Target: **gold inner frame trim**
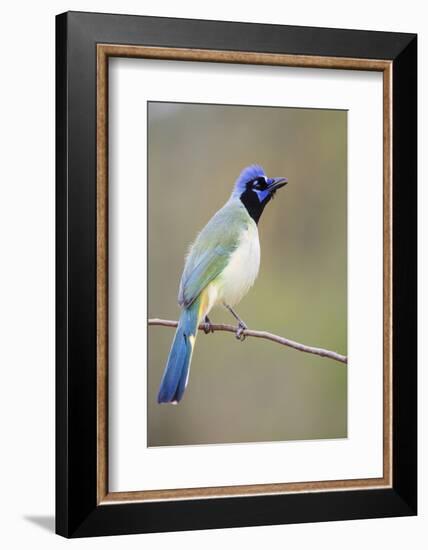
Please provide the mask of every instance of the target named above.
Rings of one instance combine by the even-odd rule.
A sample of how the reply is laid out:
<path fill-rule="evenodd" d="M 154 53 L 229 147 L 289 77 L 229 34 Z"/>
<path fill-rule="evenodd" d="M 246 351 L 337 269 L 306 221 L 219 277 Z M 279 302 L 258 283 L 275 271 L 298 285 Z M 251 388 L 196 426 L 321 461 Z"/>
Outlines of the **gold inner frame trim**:
<path fill-rule="evenodd" d="M 175 48 L 98 44 L 97 51 L 97 369 L 97 505 L 106 505 L 110 503 L 233 497 L 287 493 L 386 488 L 392 486 L 392 268 L 392 75 L 393 65 L 391 61 L 331 57 Z M 232 486 L 120 492 L 109 492 L 108 483 L 108 61 L 109 57 L 120 57 L 226 63 L 375 71 L 383 72 L 383 476 L 378 478 L 263 484 Z"/>

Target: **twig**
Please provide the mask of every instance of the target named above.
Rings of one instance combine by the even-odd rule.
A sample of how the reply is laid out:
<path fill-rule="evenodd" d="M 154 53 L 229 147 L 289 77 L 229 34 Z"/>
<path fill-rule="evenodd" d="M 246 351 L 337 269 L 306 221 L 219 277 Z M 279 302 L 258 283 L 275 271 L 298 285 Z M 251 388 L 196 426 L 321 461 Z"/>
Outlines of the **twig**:
<path fill-rule="evenodd" d="M 305 345 L 283 337 L 264 331 L 260 331 L 245 329 L 242 335 L 258 338 L 266 339 L 282 345 L 290 347 L 302 352 L 314 354 L 322 357 L 326 357 L 342 363 L 347 364 L 347 357 L 336 352 L 320 348 Z M 173 328 L 177 327 L 178 323 L 177 321 L 167 320 L 154 318 L 147 321 L 149 325 L 170 327 Z M 211 324 L 210 327 L 214 332 L 221 331 L 228 332 L 236 334 L 236 326 L 225 324 Z M 204 330 L 205 324 L 201 323 L 198 328 L 200 330 Z"/>

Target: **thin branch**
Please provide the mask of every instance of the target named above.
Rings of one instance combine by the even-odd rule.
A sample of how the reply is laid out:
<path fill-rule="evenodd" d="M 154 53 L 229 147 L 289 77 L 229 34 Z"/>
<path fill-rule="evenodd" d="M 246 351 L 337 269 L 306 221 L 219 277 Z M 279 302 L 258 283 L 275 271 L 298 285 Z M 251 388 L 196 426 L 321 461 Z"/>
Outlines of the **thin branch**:
<path fill-rule="evenodd" d="M 347 357 L 336 352 L 320 348 L 310 346 L 264 331 L 260 331 L 245 329 L 243 335 L 251 337 L 260 338 L 272 341 L 282 345 L 290 347 L 303 352 L 329 358 L 345 364 L 347 364 Z M 174 328 L 178 325 L 177 321 L 159 319 L 155 318 L 147 320 L 149 325 L 158 326 L 162 326 Z M 221 331 L 228 332 L 236 334 L 237 329 L 236 326 L 225 324 L 211 324 L 211 328 L 214 332 Z M 205 329 L 205 324 L 201 323 L 198 327 L 200 331 Z"/>

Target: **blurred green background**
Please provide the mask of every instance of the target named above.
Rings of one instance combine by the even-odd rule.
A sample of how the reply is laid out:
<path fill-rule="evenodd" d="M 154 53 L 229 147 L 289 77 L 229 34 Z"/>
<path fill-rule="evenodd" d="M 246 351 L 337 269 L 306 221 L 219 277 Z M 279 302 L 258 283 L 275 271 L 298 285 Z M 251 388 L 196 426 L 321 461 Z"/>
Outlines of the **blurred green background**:
<path fill-rule="evenodd" d="M 347 115 L 345 111 L 267 107 L 254 107 L 150 102 L 148 108 L 148 186 L 149 239 L 148 258 L 148 316 L 178 320 L 177 292 L 186 251 L 198 232 L 229 197 L 235 180 L 245 165 L 261 163 L 268 176 L 286 176 L 290 182 L 266 208 L 259 223 L 261 266 L 257 282 L 236 309 L 250 328 L 265 330 L 311 345 L 347 353 Z M 173 329 L 154 326 L 148 328 L 148 446 L 343 438 L 347 436 L 347 369 L 343 364 L 290 349 L 268 341 L 250 338 L 240 344 L 231 333 L 199 334 L 194 351 L 188 387 L 182 401 L 177 406 L 156 404 L 156 395 L 174 333 Z M 235 323 L 225 308 L 217 307 L 210 314 L 211 321 Z"/>

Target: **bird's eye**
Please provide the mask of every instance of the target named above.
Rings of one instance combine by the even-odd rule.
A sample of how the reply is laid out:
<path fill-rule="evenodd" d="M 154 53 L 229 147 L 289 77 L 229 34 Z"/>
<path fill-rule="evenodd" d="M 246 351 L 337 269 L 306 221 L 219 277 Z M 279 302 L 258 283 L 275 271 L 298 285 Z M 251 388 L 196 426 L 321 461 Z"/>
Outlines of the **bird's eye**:
<path fill-rule="evenodd" d="M 266 182 L 264 178 L 259 178 L 255 180 L 253 184 L 253 188 L 258 190 L 262 190 L 266 188 Z"/>

